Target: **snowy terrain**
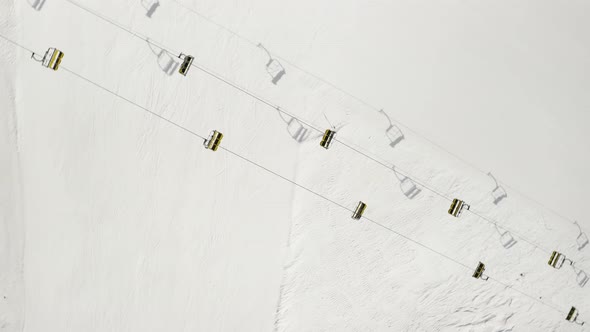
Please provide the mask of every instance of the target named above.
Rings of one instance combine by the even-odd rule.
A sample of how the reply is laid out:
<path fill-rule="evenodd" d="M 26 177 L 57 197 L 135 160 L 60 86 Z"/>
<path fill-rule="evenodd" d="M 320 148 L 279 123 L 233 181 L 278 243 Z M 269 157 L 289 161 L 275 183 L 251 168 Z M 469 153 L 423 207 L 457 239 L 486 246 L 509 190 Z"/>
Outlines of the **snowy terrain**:
<path fill-rule="evenodd" d="M 588 329 L 564 320 L 571 305 L 579 308 L 581 321 L 590 320 L 589 248 L 584 239 L 590 220 L 585 208 L 589 195 L 590 138 L 583 124 L 590 123 L 588 21 L 589 4 L 521 1 L 518 5 L 488 1 L 482 3 L 379 1 L 163 0 L 155 6 L 150 0 L 29 0 L 1 2 L 0 12 L 0 52 L 0 148 L 3 155 L 0 172 L 0 330 L 15 331 L 575 331 Z M 43 54 L 49 46 L 66 52 L 60 69 L 54 72 L 33 61 L 27 48 Z M 558 270 L 546 265 L 552 250 L 559 250 L 576 263 Z M 202 141 L 214 128 L 225 135 L 219 151 L 204 150 Z M 446 213 L 453 197 L 464 199 L 472 208 L 457 219 Z M 177 73 L 180 52 L 196 56 L 186 78 Z M 327 151 L 318 144 L 325 128 L 337 127 L 336 141 Z M 357 221 L 349 217 L 360 199 L 368 204 L 364 219 Z M 485 262 L 488 281 L 471 278 L 478 261 Z"/>

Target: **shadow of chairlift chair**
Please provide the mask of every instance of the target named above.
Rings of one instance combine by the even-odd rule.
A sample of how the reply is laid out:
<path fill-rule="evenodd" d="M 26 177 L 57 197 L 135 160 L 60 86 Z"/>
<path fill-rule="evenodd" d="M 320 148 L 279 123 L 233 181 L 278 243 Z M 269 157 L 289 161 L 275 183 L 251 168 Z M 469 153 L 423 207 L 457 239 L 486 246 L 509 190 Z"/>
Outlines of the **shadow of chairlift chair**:
<path fill-rule="evenodd" d="M 378 111 L 381 113 L 387 118 L 389 125 L 385 132 L 386 135 L 390 141 L 389 145 L 393 148 L 402 141 L 405 137 L 403 133 L 399 127 L 393 124 L 389 116 L 385 113 L 383 109 L 382 109 Z"/>
<path fill-rule="evenodd" d="M 480 261 L 474 272 L 472 276 L 474 277 L 472 278 L 480 279 L 486 281 L 490 278 L 489 277 L 484 275 L 483 274 L 485 270 L 485 264 L 481 262 Z"/>
<path fill-rule="evenodd" d="M 217 151 L 217 150 L 220 145 L 221 141 L 224 135 L 216 130 L 212 130 L 209 136 L 206 140 L 205 140 L 203 144 L 206 149 L 209 149 L 213 151 Z"/>
<path fill-rule="evenodd" d="M 287 120 L 280 111 L 281 110 L 277 109 L 279 116 L 287 125 L 287 130 L 289 134 L 293 139 L 299 143 L 306 141 L 309 137 L 311 133 L 309 129 L 302 124 L 300 122 L 298 119 L 291 117 Z"/>
<path fill-rule="evenodd" d="M 154 49 L 153 45 L 148 38 L 146 41 L 148 44 L 148 46 L 152 52 L 157 58 L 157 63 L 161 70 L 169 76 L 173 75 L 179 65 L 178 60 L 177 62 L 177 57 L 170 55 L 167 51 L 156 46 L 157 49 Z"/>
<path fill-rule="evenodd" d="M 583 288 L 587 283 L 590 279 L 586 273 L 581 269 L 576 268 L 575 264 L 572 264 L 572 268 L 574 272 L 576 275 L 576 281 L 581 288 Z"/>
<path fill-rule="evenodd" d="M 42 9 L 46 1 L 47 0 L 28 0 L 29 3 L 34 10 L 39 11 Z"/>
<path fill-rule="evenodd" d="M 589 240 L 586 234 L 582 232 L 582 230 L 580 226 L 577 222 L 578 221 L 574 221 L 574 223 L 578 228 L 580 233 L 579 234 L 576 239 L 576 241 L 578 245 L 578 249 L 579 251 L 583 249 L 589 242 Z"/>
<path fill-rule="evenodd" d="M 359 220 L 360 220 L 362 216 L 366 209 L 366 207 L 367 205 L 361 201 L 360 200 L 352 216 L 352 219 Z"/>
<path fill-rule="evenodd" d="M 416 185 L 409 177 L 398 174 L 395 169 L 395 166 L 393 166 L 392 169 L 396 177 L 400 182 L 399 187 L 402 192 L 408 199 L 412 199 L 416 197 L 421 191 Z"/>
<path fill-rule="evenodd" d="M 584 271 L 580 270 L 581 271 L 577 272 L 577 276 L 576 280 L 579 286 L 583 288 L 590 279 L 588 276 Z"/>
<path fill-rule="evenodd" d="M 141 4 L 146 10 L 146 16 L 149 18 L 151 18 L 154 13 L 159 6 L 160 6 L 160 2 L 157 0 L 141 0 Z"/>
<path fill-rule="evenodd" d="M 468 210 L 469 210 L 470 206 L 463 201 L 456 198 L 452 200 L 452 202 L 448 211 L 449 214 L 454 216 L 455 217 L 460 217 L 464 208 Z"/>
<path fill-rule="evenodd" d="M 282 65 L 277 59 L 273 58 L 269 51 L 260 43 L 257 46 L 265 51 L 269 58 L 268 62 L 266 64 L 266 70 L 269 75 L 271 76 L 271 81 L 275 86 L 281 78 L 286 74 L 286 70 Z"/>
<path fill-rule="evenodd" d="M 46 52 L 42 58 L 33 52 L 31 58 L 36 61 L 41 63 L 45 67 L 57 71 L 62 60 L 65 54 L 59 50 L 55 48 L 49 48 Z"/>
<path fill-rule="evenodd" d="M 287 130 L 288 132 L 294 140 L 300 143 L 306 141 L 309 137 L 311 133 L 308 128 L 301 124 L 299 120 L 295 118 L 290 118 L 292 119 L 287 122 Z"/>
<path fill-rule="evenodd" d="M 562 254 L 556 251 L 553 251 L 548 262 L 548 265 L 552 266 L 554 268 L 559 269 L 563 266 L 566 261 L 569 261 L 569 265 L 573 265 L 573 261 L 570 261 L 572 260 L 566 258 L 565 255 Z"/>
<path fill-rule="evenodd" d="M 494 199 L 493 204 L 497 205 L 504 199 L 508 197 L 507 193 L 504 188 L 500 186 L 498 182 L 495 178 L 491 173 L 492 172 L 488 172 L 488 176 L 489 176 L 493 179 L 495 184 L 495 188 L 493 189 L 491 194 Z"/>
<path fill-rule="evenodd" d="M 577 309 L 576 308 L 572 306 L 566 317 L 566 319 L 567 321 L 575 323 L 579 325 L 583 325 L 586 323 L 584 322 L 579 322 L 577 319 L 579 314 Z"/>
<path fill-rule="evenodd" d="M 286 72 L 283 66 L 275 59 L 270 59 L 268 63 L 266 65 L 267 73 L 272 77 L 271 81 L 275 86 L 281 78 L 286 74 Z"/>
<path fill-rule="evenodd" d="M 183 60 L 181 64 L 179 69 L 179 73 L 184 76 L 186 76 L 193 62 L 194 58 L 194 57 L 190 55 L 186 55 L 182 53 L 177 57 Z"/>
<path fill-rule="evenodd" d="M 495 223 L 494 226 L 497 232 L 500 236 L 500 241 L 502 245 L 505 249 L 509 249 L 517 243 L 517 242 L 514 238 L 509 231 L 505 230 L 507 231 L 502 232 Z"/>

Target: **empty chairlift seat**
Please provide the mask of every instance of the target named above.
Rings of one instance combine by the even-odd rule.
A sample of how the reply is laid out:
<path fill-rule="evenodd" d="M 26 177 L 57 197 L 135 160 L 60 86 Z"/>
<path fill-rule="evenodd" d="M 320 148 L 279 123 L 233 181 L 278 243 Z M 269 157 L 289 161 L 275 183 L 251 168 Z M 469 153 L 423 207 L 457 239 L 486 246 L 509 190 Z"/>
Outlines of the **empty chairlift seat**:
<path fill-rule="evenodd" d="M 557 269 L 561 268 L 566 261 L 570 261 L 569 262 L 571 266 L 574 263 L 572 261 L 568 259 L 562 254 L 556 251 L 553 251 L 548 262 L 549 265 Z"/>
<path fill-rule="evenodd" d="M 210 134 L 208 138 L 204 141 L 204 147 L 207 149 L 214 150 L 212 151 L 217 151 L 223 137 L 223 134 L 217 131 L 218 130 L 213 130 Z"/>
<path fill-rule="evenodd" d="M 333 138 L 336 132 L 332 130 L 328 129 L 327 129 L 324 134 L 320 143 L 320 145 L 326 149 L 328 149 L 331 144 Z"/>
<path fill-rule="evenodd" d="M 360 200 L 352 216 L 352 218 L 357 220 L 361 219 L 362 216 L 365 210 L 367 205 L 361 201 Z"/>
<path fill-rule="evenodd" d="M 477 279 L 487 280 L 490 278 L 488 277 L 483 275 L 483 273 L 485 270 L 485 264 L 481 262 L 480 261 L 474 272 L 472 276 Z"/>
<path fill-rule="evenodd" d="M 60 64 L 64 56 L 63 52 L 55 48 L 49 48 L 41 59 L 35 57 L 36 55 L 34 52 L 31 57 L 32 58 L 37 61 L 42 63 L 43 66 L 51 69 L 55 71 L 58 70 Z"/>
<path fill-rule="evenodd" d="M 570 322 L 574 322 L 580 325 L 584 325 L 584 322 L 581 322 L 577 321 L 578 315 L 579 315 L 578 310 L 574 307 L 572 306 L 566 317 L 566 320 Z"/>
<path fill-rule="evenodd" d="M 184 61 L 180 64 L 179 73 L 183 75 L 185 77 L 192 64 L 194 59 L 194 57 L 190 55 L 186 55 L 181 53 L 178 57 Z"/>
<path fill-rule="evenodd" d="M 448 213 L 456 217 L 460 216 L 464 208 L 468 210 L 469 210 L 470 206 L 463 201 L 455 198 L 452 202 L 448 211 Z"/>

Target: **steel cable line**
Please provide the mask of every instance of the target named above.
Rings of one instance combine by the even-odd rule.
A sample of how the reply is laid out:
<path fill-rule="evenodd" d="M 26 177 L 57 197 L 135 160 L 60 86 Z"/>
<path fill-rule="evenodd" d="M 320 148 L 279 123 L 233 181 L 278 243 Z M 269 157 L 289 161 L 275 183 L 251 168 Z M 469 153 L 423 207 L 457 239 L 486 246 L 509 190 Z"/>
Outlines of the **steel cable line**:
<path fill-rule="evenodd" d="M 36 54 L 34 51 L 18 43 L 13 40 L 8 38 L 1 34 L 0 33 L 0 37 L 7 41 L 8 42 L 14 45 L 31 53 L 32 54 Z"/>
<path fill-rule="evenodd" d="M 198 138 L 205 140 L 205 136 L 199 134 L 141 105 L 81 75 L 71 70 L 64 66 L 59 67 L 69 73 L 104 91 L 109 93 L 158 118 Z M 274 171 L 221 145 L 219 148 L 236 157 L 288 182 L 293 185 L 323 199 L 349 212 L 353 212 L 355 211 L 329 198 Z M 439 255 L 469 270 L 473 270 L 471 267 L 451 257 L 417 241 L 395 230 L 365 216 L 362 217 L 362 218 L 392 232 L 409 241 Z"/>
<path fill-rule="evenodd" d="M 87 78 L 64 66 L 59 67 L 74 76 L 122 100 L 127 102 L 136 107 L 150 114 L 195 137 L 205 140 L 205 137 L 137 103 Z M 331 203 L 349 212 L 354 212 L 354 211 L 335 201 L 270 169 L 225 147 L 221 146 L 222 150 L 267 172 L 291 184 Z M 463 267 L 470 271 L 473 269 L 465 264 L 431 247 L 409 237 L 381 223 L 364 216 L 362 218 L 407 240 L 458 265 Z M 489 279 L 495 281 L 506 288 L 510 288 L 560 313 L 565 313 L 553 305 L 540 300 L 533 296 L 499 280 L 500 279 L 491 278 L 488 274 Z M 32 50 L 19 44 L 0 34 L 2 38 L 23 49 L 35 54 Z"/>
<path fill-rule="evenodd" d="M 273 56 L 294 68 L 328 85 L 338 91 L 350 97 L 371 109 L 378 112 L 383 109 L 377 107 L 363 99 L 351 93 L 329 81 L 301 67 L 289 60 L 273 52 Z M 467 165 L 481 173 L 487 175 L 485 171 L 465 159 L 445 148 L 399 120 L 390 116 L 391 120 L 411 132 L 420 137 L 437 148 L 452 156 L 461 162 Z M 187 6 L 176 0 L 170 0 L 179 6 L 189 11 L 208 22 L 255 47 L 259 45 L 250 39 L 217 22 L 194 9 Z M 555 215 L 573 224 L 572 219 L 563 215 L 560 213 L 509 185 L 501 181 L 497 182 L 549 211 Z"/>
<path fill-rule="evenodd" d="M 329 81 L 310 72 L 279 55 L 273 53 L 273 56 L 306 74 L 328 85 L 346 95 L 356 100 L 367 107 L 378 112 L 382 110 L 377 107 L 341 88 Z M 253 46 L 258 47 L 259 45 L 250 39 L 230 29 L 199 12 L 183 4 L 177 0 L 169 0 L 208 22 Z M 438 144 L 397 119 L 389 116 L 392 121 L 395 122 L 416 135 L 422 138 L 434 146 L 454 157 L 465 164 L 482 173 L 487 175 L 487 173 L 476 166 Z M 504 229 L 530 245 L 550 255 L 552 251 L 541 246 L 535 243 L 521 234 L 505 226 L 499 225 L 498 222 L 491 219 L 474 210 L 467 210 L 467 211 L 495 226 Z M 561 218 L 568 221 L 573 222 L 574 221 L 517 190 L 503 182 L 499 181 L 497 182 L 514 191 L 522 196 L 539 205 Z M 423 184 L 419 184 L 438 195 L 450 201 L 453 199 L 432 190 Z M 270 105 L 256 96 L 253 97 L 270 106 L 279 109 L 274 105 Z M 400 172 L 403 175 L 418 183 L 414 178 Z M 319 130 L 307 123 L 307 125 L 317 131 Z M 292 117 L 302 122 L 302 120 L 289 114 Z M 244 92 L 252 96 L 248 91 Z M 372 161 L 383 164 L 375 160 Z M 355 152 L 365 155 L 358 151 Z M 233 85 L 227 81 L 226 83 Z M 386 164 L 382 166 L 388 167 Z M 334 141 L 339 141 L 335 138 Z"/>
<path fill-rule="evenodd" d="M 220 149 L 274 176 L 334 205 L 348 212 L 353 212 L 355 211 L 340 203 L 297 182 L 258 163 L 257 162 L 221 145 Z M 73 71 L 62 65 L 63 70 L 101 89 L 162 120 L 200 139 L 205 140 L 205 137 L 141 105 Z M 473 268 L 450 256 L 440 251 L 418 241 L 382 223 L 362 215 L 362 218 L 412 243 L 444 258 L 464 268 L 469 271 L 473 271 Z M 564 312 L 552 304 L 547 303 L 533 296 L 499 280 L 490 277 L 490 279 L 507 288 L 510 288 L 558 312 L 563 314 Z"/>
<path fill-rule="evenodd" d="M 247 95 L 283 114 L 296 119 L 310 128 L 322 134 L 323 130 L 315 126 L 310 122 L 294 115 L 283 108 L 230 81 L 211 70 L 193 61 L 190 65 L 225 84 Z M 426 184 L 426 181 L 420 180 L 417 177 L 393 164 L 391 166 L 366 152 L 362 151 L 360 147 L 356 147 L 336 137 L 332 140 L 337 142 L 349 149 L 361 155 L 390 170 L 395 166 L 396 172 L 410 179 L 426 189 L 450 202 L 452 198 L 447 196 L 431 186 Z M 168 47 L 145 36 L 141 35 L 102 15 L 71 0 L 64 0 L 79 8 L 132 35 L 164 50 L 170 54 L 179 54 Z M 532 240 L 506 226 L 499 224 L 497 221 L 483 215 L 472 209 L 466 211 L 476 216 L 494 226 L 509 232 L 522 240 L 526 243 L 548 254 L 553 252 L 536 243 Z"/>

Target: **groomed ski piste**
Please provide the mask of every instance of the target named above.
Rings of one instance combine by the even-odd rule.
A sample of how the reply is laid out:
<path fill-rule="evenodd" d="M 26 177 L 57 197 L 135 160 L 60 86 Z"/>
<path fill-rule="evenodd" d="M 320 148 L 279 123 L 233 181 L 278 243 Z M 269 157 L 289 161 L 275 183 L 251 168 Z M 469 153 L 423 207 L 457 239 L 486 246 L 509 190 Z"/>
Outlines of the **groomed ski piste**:
<path fill-rule="evenodd" d="M 477 135 L 469 124 L 471 115 L 441 114 L 423 120 L 419 111 L 401 124 L 393 115 L 405 112 L 372 106 L 365 100 L 402 98 L 426 105 L 416 87 L 441 82 L 420 80 L 401 64 L 398 71 L 406 79 L 385 87 L 375 80 L 349 85 L 359 89 L 340 88 L 341 77 L 362 77 L 363 68 L 375 68 L 359 40 L 361 26 L 391 16 L 402 25 L 423 17 L 463 17 L 466 30 L 482 8 L 372 1 L 302 1 L 295 3 L 265 0 L 160 0 L 31 0 L 0 3 L 0 35 L 1 175 L 0 330 L 23 331 L 587 331 L 590 314 L 588 241 L 589 215 L 579 215 L 575 225 L 566 206 L 570 189 L 575 203 L 588 200 L 578 194 L 588 178 L 580 179 L 579 185 L 555 184 L 551 190 L 563 190 L 563 201 L 547 206 L 514 189 L 448 152 L 433 140 L 418 134 L 430 126 Z M 323 47 L 326 37 L 351 49 L 339 65 L 321 71 L 301 65 L 312 60 L 305 55 Z M 367 45 L 382 37 L 382 52 L 395 59 L 397 43 L 406 50 L 424 31 L 409 28 L 407 32 L 389 31 L 368 37 Z M 569 128 L 577 139 L 575 165 L 588 166 L 589 135 L 579 136 L 582 126 Z M 49 47 L 65 53 L 56 71 L 43 66 L 39 61 Z M 202 143 L 214 129 L 223 134 L 218 150 L 206 149 Z M 447 212 L 454 197 L 470 205 L 457 218 Z M 554 250 L 570 259 L 559 270 L 547 264 Z M 195 57 L 185 76 L 180 75 L 181 53 Z M 328 150 L 319 145 L 326 128 L 336 132 Z M 360 200 L 368 205 L 359 221 L 351 218 Z M 580 312 L 576 323 L 565 320 L 572 305 Z M 500 161 L 526 177 L 513 158 Z M 471 277 L 480 262 L 485 264 L 484 278 Z M 523 8 L 517 7 L 504 23 L 516 22 Z M 565 147 L 551 151 L 559 158 L 571 154 Z M 413 130 L 416 118 L 430 125 Z M 490 11 L 503 12 L 500 5 L 490 5 Z M 489 153 L 484 149 L 471 155 L 476 158 Z M 539 128 L 522 128 L 537 136 Z M 425 31 L 437 31 L 436 22 Z M 586 114 L 570 121 L 589 119 Z M 577 102 L 588 107 L 588 98 Z"/>

